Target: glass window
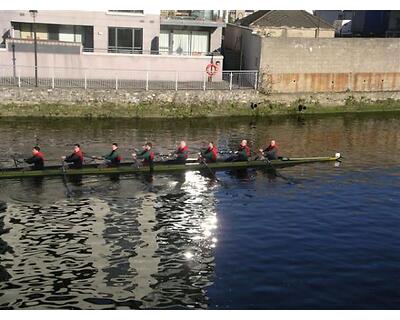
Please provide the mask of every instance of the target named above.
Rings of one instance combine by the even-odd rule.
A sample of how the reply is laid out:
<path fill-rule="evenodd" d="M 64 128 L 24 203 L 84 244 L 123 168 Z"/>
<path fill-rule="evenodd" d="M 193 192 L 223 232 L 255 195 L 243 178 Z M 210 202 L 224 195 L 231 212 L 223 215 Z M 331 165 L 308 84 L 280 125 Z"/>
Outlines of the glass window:
<path fill-rule="evenodd" d="M 124 28 L 117 28 L 117 48 L 118 52 L 124 52 L 131 53 L 133 46 L 133 36 L 132 29 Z"/>
<path fill-rule="evenodd" d="M 48 40 L 48 28 L 46 24 L 36 24 L 36 36 L 38 40 Z M 35 26 L 32 27 L 35 28 Z"/>
<path fill-rule="evenodd" d="M 189 54 L 190 46 L 190 32 L 188 31 L 174 31 L 173 36 L 173 52 L 176 54 L 182 55 Z"/>
<path fill-rule="evenodd" d="M 27 23 L 21 23 L 20 26 L 21 38 L 24 39 L 33 39 L 32 29 L 32 25 Z"/>
<path fill-rule="evenodd" d="M 209 33 L 207 32 L 194 31 L 192 32 L 191 43 L 191 54 L 204 54 L 208 52 L 209 42 Z"/>
<path fill-rule="evenodd" d="M 142 54 L 143 46 L 143 29 L 135 29 L 134 32 L 134 53 L 137 53 Z"/>
<path fill-rule="evenodd" d="M 75 36 L 75 42 L 79 42 L 82 43 L 82 41 L 83 27 L 81 26 L 75 26 L 75 32 L 74 30 Z"/>
<path fill-rule="evenodd" d="M 48 39 L 50 40 L 54 40 L 58 41 L 59 39 L 59 25 L 55 25 L 51 24 L 49 25 L 48 26 Z"/>
<path fill-rule="evenodd" d="M 74 30 L 74 26 L 72 25 L 60 25 L 59 30 L 59 40 L 61 41 L 74 42 L 75 38 Z"/>
<path fill-rule="evenodd" d="M 93 27 L 91 26 L 85 26 L 83 30 L 82 39 L 82 44 L 85 51 L 90 52 L 94 50 L 93 44 L 94 46 L 93 39 Z"/>
<path fill-rule="evenodd" d="M 168 30 L 161 30 L 160 32 L 159 49 L 161 54 L 167 54 L 169 53 L 170 43 L 170 31 Z"/>
<path fill-rule="evenodd" d="M 108 40 L 108 52 L 115 53 L 142 53 L 143 47 L 143 29 L 121 28 L 113 27 L 109 27 L 108 32 L 109 35 Z"/>
<path fill-rule="evenodd" d="M 116 28 L 109 28 L 108 31 L 108 40 L 109 52 L 116 52 L 112 50 L 116 50 Z"/>

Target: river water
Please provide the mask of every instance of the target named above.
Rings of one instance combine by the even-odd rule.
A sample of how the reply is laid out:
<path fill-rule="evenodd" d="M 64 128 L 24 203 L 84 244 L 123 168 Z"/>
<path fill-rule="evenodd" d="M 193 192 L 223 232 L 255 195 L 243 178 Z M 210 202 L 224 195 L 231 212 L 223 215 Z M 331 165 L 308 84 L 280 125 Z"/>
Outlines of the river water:
<path fill-rule="evenodd" d="M 158 152 L 165 153 L 173 149 L 178 140 L 186 139 L 193 154 L 209 140 L 214 140 L 223 151 L 233 149 L 245 137 L 255 146 L 260 146 L 272 138 L 276 139 L 284 156 L 328 156 L 340 151 L 344 158 L 340 166 L 329 163 L 303 165 L 278 170 L 285 180 L 262 171 L 217 172 L 220 182 L 199 172 L 111 177 L 91 176 L 67 181 L 66 186 L 60 178 L 2 180 L 0 184 L 0 309 L 122 309 L 126 308 L 165 309 L 398 309 L 400 299 L 400 113 L 379 113 L 325 116 L 190 120 L 84 120 L 0 119 L 0 160 L 7 160 L 11 154 L 27 155 L 33 145 L 39 142 L 48 159 L 56 159 L 70 152 L 74 143 L 79 142 L 88 156 L 105 154 L 114 140 L 120 144 L 123 155 L 127 158 L 133 146 L 139 147 L 145 140 L 151 140 Z"/>

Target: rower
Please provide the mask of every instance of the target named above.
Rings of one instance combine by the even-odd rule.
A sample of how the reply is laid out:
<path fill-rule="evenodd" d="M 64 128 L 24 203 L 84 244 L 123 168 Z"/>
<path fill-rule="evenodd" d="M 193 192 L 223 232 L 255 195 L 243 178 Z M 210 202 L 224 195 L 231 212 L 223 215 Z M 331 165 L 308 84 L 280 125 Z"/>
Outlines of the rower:
<path fill-rule="evenodd" d="M 107 161 L 107 165 L 110 167 L 117 167 L 119 166 L 122 159 L 118 151 L 118 145 L 117 143 L 113 143 L 112 146 L 112 151 L 107 155 L 103 158 Z"/>
<path fill-rule="evenodd" d="M 209 142 L 208 147 L 208 148 L 202 151 L 201 151 L 200 155 L 199 160 L 203 160 L 207 163 L 213 163 L 217 161 L 217 157 L 218 151 L 213 142 Z"/>
<path fill-rule="evenodd" d="M 176 155 L 175 159 L 173 159 L 165 161 L 165 163 L 170 164 L 185 164 L 188 157 L 189 151 L 185 141 L 182 140 L 178 146 L 177 150 L 172 154 Z"/>
<path fill-rule="evenodd" d="M 251 152 L 246 140 L 242 140 L 237 151 L 235 151 L 235 154 L 224 161 L 230 162 L 231 161 L 236 161 L 234 162 L 241 161 L 248 161 L 250 156 L 251 156 Z"/>
<path fill-rule="evenodd" d="M 274 160 L 278 159 L 278 147 L 275 140 L 271 140 L 271 141 L 268 147 L 263 150 L 264 149 L 259 149 L 259 150 L 263 155 L 266 159 L 270 160 Z"/>
<path fill-rule="evenodd" d="M 69 156 L 64 156 L 63 155 L 62 160 L 68 163 L 72 163 L 69 166 L 69 168 L 74 169 L 81 169 L 83 165 L 83 161 L 84 157 L 83 156 L 83 152 L 82 152 L 79 144 L 75 144 L 74 147 L 74 152 Z"/>
<path fill-rule="evenodd" d="M 176 152 L 175 151 L 176 156 L 176 160 L 177 162 L 182 164 L 186 163 L 187 157 L 188 159 L 189 150 L 187 146 L 185 141 L 182 140 Z"/>
<path fill-rule="evenodd" d="M 24 160 L 25 162 L 29 164 L 33 164 L 31 167 L 32 170 L 43 170 L 44 168 L 44 156 L 42 152 L 40 151 L 40 147 L 38 146 L 34 146 L 32 150 L 32 157 L 29 158 Z"/>
<path fill-rule="evenodd" d="M 153 166 L 154 158 L 154 153 L 152 150 L 152 144 L 151 142 L 147 142 L 142 148 L 143 148 L 143 150 L 140 154 L 132 153 L 132 156 L 134 160 L 137 160 L 137 156 L 138 157 L 142 159 L 142 163 L 144 166 L 148 166 L 152 167 Z"/>

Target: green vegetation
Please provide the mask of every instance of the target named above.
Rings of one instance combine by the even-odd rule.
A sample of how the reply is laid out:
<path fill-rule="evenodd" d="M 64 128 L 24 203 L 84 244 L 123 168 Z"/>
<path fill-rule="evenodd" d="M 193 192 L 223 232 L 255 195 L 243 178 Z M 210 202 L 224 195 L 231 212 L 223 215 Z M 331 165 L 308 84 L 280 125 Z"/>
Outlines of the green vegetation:
<path fill-rule="evenodd" d="M 101 102 L 96 102 L 89 104 L 42 103 L 40 104 L 17 103 L 0 104 L 0 117 L 54 117 L 107 118 L 190 118 L 228 116 L 260 116 L 281 115 L 308 114 L 343 113 L 352 112 L 367 112 L 400 111 L 400 101 L 392 99 L 373 101 L 362 97 L 358 100 L 352 96 L 348 96 L 342 105 L 323 105 L 316 99 L 299 99 L 289 104 L 271 101 L 266 99 L 260 101 L 257 105 L 234 101 L 227 101 L 220 103 L 201 103 L 193 104 L 166 102 L 168 103 L 158 102 L 145 102 L 137 104 Z"/>

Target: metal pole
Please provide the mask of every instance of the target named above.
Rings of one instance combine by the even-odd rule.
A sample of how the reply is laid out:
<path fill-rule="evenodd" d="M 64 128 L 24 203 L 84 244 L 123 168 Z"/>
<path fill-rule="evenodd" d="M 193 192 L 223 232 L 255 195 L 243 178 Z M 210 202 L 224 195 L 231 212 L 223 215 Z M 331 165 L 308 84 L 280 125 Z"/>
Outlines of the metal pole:
<path fill-rule="evenodd" d="M 175 91 L 179 90 L 178 89 L 178 72 L 176 72 L 175 77 Z"/>
<path fill-rule="evenodd" d="M 19 73 L 18 78 L 18 86 L 20 89 L 21 85 L 21 77 Z"/>
<path fill-rule="evenodd" d="M 232 90 L 232 86 L 233 74 L 234 73 L 230 72 L 230 79 L 229 90 Z"/>
<path fill-rule="evenodd" d="M 36 19 L 37 10 L 29 10 L 33 18 L 33 22 L 34 40 L 34 51 L 35 69 L 35 87 L 38 87 L 38 73 L 37 56 L 37 37 L 36 28 L 36 24 L 35 17 Z"/>
<path fill-rule="evenodd" d="M 35 68 L 35 87 L 38 87 L 38 70 L 37 53 L 37 41 L 36 24 L 34 20 L 34 50 Z"/>
<path fill-rule="evenodd" d="M 12 53 L 13 69 L 13 76 L 15 80 L 16 77 L 16 63 L 15 48 L 15 44 L 13 41 L 12 46 Z"/>
<path fill-rule="evenodd" d="M 36 28 L 36 24 L 34 24 L 34 44 L 35 60 L 35 87 L 38 87 L 38 73 L 37 56 L 37 45 Z"/>
<path fill-rule="evenodd" d="M 84 78 L 84 89 L 87 90 L 87 76 L 85 71 Z"/>
<path fill-rule="evenodd" d="M 255 78 L 254 89 L 257 90 L 258 82 L 258 72 L 255 72 Z"/>
<path fill-rule="evenodd" d="M 147 70 L 146 75 L 146 91 L 150 90 L 149 89 L 149 73 Z"/>
<path fill-rule="evenodd" d="M 118 77 L 116 74 L 115 85 L 115 89 L 118 90 Z"/>
<path fill-rule="evenodd" d="M 54 74 L 53 72 L 52 81 L 52 89 L 56 88 L 55 87 L 55 79 Z"/>
<path fill-rule="evenodd" d="M 207 75 L 203 74 L 203 91 L 207 90 L 206 89 L 206 76 Z"/>

